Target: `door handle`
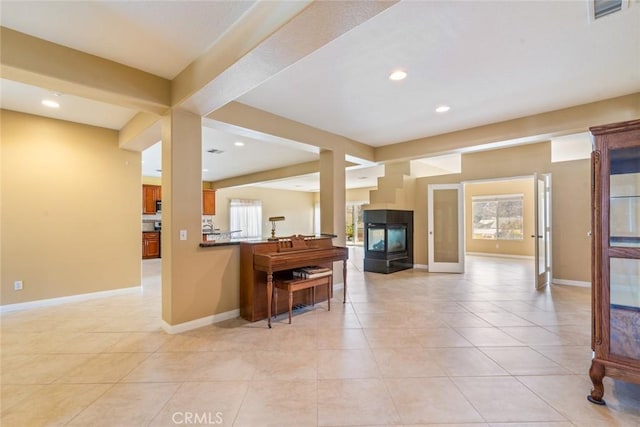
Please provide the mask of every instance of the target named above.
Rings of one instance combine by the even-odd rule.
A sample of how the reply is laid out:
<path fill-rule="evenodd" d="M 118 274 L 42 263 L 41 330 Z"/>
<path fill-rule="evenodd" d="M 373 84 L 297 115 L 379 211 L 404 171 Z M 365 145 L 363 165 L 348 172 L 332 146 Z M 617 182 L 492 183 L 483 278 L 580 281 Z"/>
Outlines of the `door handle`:
<path fill-rule="evenodd" d="M 537 237 L 539 238 L 543 238 L 543 236 L 542 235 L 538 235 Z M 536 235 L 532 235 L 529 237 L 534 238 L 537 236 Z"/>

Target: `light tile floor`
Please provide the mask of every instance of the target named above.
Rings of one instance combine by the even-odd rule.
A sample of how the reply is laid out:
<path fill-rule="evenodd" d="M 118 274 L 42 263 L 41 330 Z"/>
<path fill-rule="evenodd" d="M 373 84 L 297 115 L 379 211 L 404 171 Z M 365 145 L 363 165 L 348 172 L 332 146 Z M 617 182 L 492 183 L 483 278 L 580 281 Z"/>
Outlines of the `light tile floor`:
<path fill-rule="evenodd" d="M 558 285 L 538 292 L 532 288 L 532 261 L 468 257 L 466 274 L 431 274 L 417 269 L 386 275 L 362 272 L 361 248 L 351 248 L 347 305 L 340 304 L 341 291 L 327 313 L 325 304 L 296 312 L 291 326 L 281 314 L 270 331 L 264 322 L 250 323 L 237 319 L 177 335 L 166 335 L 160 328 L 160 261 L 143 261 L 143 289 L 118 296 L 2 314 L 1 423 L 2 427 L 52 425 L 93 426 L 165 426 L 188 425 L 268 426 L 432 425 L 562 427 L 640 426 L 640 386 L 606 378 L 606 407 L 595 406 L 585 400 L 591 385 L 587 374 L 590 358 L 590 290 Z"/>

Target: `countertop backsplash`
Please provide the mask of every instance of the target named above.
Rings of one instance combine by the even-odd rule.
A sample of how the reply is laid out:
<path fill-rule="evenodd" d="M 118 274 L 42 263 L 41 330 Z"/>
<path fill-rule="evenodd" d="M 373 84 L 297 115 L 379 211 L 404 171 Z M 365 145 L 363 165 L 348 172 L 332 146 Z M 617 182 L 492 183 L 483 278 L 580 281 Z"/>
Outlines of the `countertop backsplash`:
<path fill-rule="evenodd" d="M 158 231 L 154 229 L 154 224 L 155 220 L 143 220 L 142 223 L 142 231 Z"/>

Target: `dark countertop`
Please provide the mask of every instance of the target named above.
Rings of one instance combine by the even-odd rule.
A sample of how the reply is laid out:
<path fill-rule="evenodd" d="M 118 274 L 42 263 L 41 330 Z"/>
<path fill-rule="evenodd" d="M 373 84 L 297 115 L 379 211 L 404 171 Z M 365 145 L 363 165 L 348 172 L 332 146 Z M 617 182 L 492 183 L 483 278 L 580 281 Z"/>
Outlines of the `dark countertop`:
<path fill-rule="evenodd" d="M 250 239 L 244 238 L 246 239 L 225 239 L 222 241 L 205 241 L 200 243 L 199 247 L 216 247 L 223 246 L 238 245 L 242 242 L 257 242 L 264 241 L 264 239 Z"/>
<path fill-rule="evenodd" d="M 262 242 L 266 242 L 271 241 L 265 238 L 254 238 L 252 239 L 246 238 L 242 239 L 226 239 L 223 241 L 205 241 L 200 243 L 199 246 L 204 248 L 205 247 L 214 247 L 227 246 L 238 245 L 242 242 L 250 242 L 257 243 Z M 337 237 L 336 235 L 323 233 L 323 234 L 316 236 L 319 237 L 328 237 L 333 238 Z"/>
<path fill-rule="evenodd" d="M 239 245 L 240 241 L 238 240 L 236 241 L 230 241 L 220 242 L 214 241 L 202 242 L 198 245 L 201 247 L 217 247 L 226 246 Z"/>

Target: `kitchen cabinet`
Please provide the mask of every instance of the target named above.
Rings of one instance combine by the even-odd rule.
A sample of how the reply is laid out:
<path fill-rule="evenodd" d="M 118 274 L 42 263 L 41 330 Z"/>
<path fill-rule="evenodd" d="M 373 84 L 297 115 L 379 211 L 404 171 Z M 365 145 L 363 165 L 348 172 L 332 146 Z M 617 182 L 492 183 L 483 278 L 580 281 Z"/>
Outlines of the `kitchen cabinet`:
<path fill-rule="evenodd" d="M 156 214 L 156 202 L 161 200 L 161 186 L 155 185 L 151 185 L 143 184 L 142 189 L 142 214 Z"/>
<path fill-rule="evenodd" d="M 142 232 L 142 259 L 156 258 L 160 258 L 161 254 L 161 247 L 160 232 Z"/>
<path fill-rule="evenodd" d="M 588 398 L 592 403 L 605 404 L 603 378 L 607 376 L 640 383 L 640 119 L 626 122 L 590 128 L 595 141 L 592 155 L 592 344 L 594 355 L 589 372 L 593 388 Z"/>
<path fill-rule="evenodd" d="M 207 189 L 202 189 L 202 215 L 215 215 L 215 190 Z"/>

